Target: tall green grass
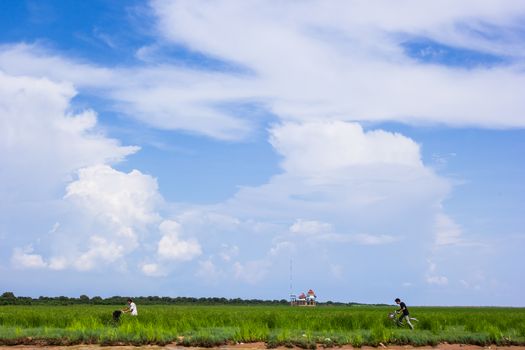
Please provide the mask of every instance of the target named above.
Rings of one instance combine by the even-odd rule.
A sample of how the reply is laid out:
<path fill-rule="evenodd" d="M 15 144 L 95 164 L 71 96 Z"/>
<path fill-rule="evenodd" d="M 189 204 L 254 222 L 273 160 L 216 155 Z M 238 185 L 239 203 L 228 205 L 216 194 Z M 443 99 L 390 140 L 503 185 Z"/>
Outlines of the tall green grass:
<path fill-rule="evenodd" d="M 114 344 L 165 344 L 175 342 L 183 345 L 206 346 L 210 347 L 230 343 L 266 342 L 269 348 L 280 345 L 315 348 L 318 343 L 327 346 L 350 344 L 356 347 L 367 345 L 391 344 L 434 345 L 442 342 L 484 345 L 492 344 L 505 345 L 525 345 L 525 309 L 511 308 L 411 308 L 412 314 L 419 319 L 414 331 L 396 326 L 386 315 L 395 307 L 328 307 L 308 308 L 277 306 L 139 306 L 139 317 L 124 315 L 116 325 L 112 319 L 112 313 L 118 306 L 75 305 L 71 306 L 0 306 L 0 344 L 72 344 L 85 343 Z"/>

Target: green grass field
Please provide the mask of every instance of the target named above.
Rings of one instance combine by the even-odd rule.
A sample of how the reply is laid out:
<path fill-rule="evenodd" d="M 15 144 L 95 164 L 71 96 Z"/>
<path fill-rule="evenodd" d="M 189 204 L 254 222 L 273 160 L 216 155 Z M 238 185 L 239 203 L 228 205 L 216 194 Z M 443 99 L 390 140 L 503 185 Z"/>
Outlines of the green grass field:
<path fill-rule="evenodd" d="M 411 308 L 411 315 L 419 319 L 415 331 L 395 326 L 386 315 L 395 307 L 367 307 L 363 306 L 306 308 L 279 306 L 139 306 L 139 317 L 124 315 L 118 325 L 112 322 L 112 312 L 120 306 L 101 306 L 77 305 L 72 306 L 0 306 L 0 343 L 5 345 L 24 344 L 47 344 L 51 345 L 84 343 L 115 344 L 164 344 L 176 342 L 182 345 L 215 346 L 230 343 L 265 342 L 269 348 L 281 345 L 308 348 L 349 344 L 353 346 L 387 344 L 434 345 L 442 342 L 484 345 L 490 344 L 507 345 L 525 345 L 525 308 Z"/>

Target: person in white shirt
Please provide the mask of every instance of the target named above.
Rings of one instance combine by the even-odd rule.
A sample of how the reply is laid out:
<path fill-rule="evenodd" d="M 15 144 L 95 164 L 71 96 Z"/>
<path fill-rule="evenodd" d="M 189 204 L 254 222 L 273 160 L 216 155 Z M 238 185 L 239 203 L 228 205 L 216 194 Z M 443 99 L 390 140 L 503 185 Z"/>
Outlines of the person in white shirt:
<path fill-rule="evenodd" d="M 138 314 L 137 308 L 135 303 L 134 303 L 132 299 L 128 299 L 127 301 L 128 305 L 129 306 L 121 311 L 125 313 L 129 313 L 133 316 L 137 316 Z"/>

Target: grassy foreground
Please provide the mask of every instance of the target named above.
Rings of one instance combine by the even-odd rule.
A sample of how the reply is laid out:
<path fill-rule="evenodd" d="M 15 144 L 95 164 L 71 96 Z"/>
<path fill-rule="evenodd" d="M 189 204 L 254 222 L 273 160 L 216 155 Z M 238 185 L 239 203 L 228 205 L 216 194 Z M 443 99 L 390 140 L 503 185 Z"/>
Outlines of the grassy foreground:
<path fill-rule="evenodd" d="M 415 331 L 396 327 L 386 315 L 395 307 L 328 307 L 306 308 L 276 306 L 139 306 L 139 317 L 124 315 L 118 324 L 113 323 L 111 313 L 120 306 L 75 305 L 71 306 L 0 306 L 0 344 L 8 345 L 21 344 L 36 344 L 63 345 L 83 343 L 116 344 L 165 344 L 175 342 L 182 345 L 203 346 L 215 346 L 229 343 L 266 342 L 269 348 L 280 345 L 313 348 L 319 345 L 330 346 L 349 344 L 354 346 L 388 344 L 434 345 L 442 342 L 484 345 L 492 344 L 505 345 L 525 345 L 525 308 L 411 308 L 411 314 L 419 319 Z"/>

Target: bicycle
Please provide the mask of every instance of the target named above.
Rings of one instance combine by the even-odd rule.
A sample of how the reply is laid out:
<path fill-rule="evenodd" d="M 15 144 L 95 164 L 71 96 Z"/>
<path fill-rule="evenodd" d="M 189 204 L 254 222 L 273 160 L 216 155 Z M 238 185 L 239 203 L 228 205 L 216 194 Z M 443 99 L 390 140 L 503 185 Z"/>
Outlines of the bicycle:
<path fill-rule="evenodd" d="M 406 324 L 410 324 L 409 322 L 412 321 L 418 322 L 418 319 L 413 317 L 408 316 L 406 317 L 408 322 L 404 323 L 400 322 L 397 316 L 399 313 L 398 309 L 388 314 L 388 317 L 394 322 L 396 326 L 401 327 L 405 327 Z"/>

